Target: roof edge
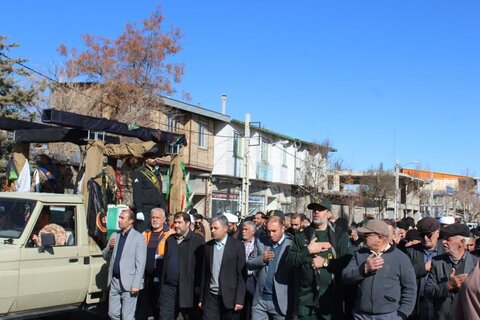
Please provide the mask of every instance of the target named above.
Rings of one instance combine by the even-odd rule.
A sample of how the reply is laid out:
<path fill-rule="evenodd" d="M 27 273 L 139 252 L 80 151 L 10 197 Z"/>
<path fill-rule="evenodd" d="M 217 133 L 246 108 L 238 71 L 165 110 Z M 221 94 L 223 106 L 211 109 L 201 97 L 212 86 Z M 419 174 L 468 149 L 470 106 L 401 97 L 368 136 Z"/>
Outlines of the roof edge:
<path fill-rule="evenodd" d="M 173 107 L 182 110 L 201 115 L 215 119 L 224 122 L 231 123 L 231 117 L 227 115 L 214 111 L 188 103 L 168 97 L 164 96 L 159 96 L 167 106 Z"/>
<path fill-rule="evenodd" d="M 328 147 L 327 146 L 316 143 L 303 140 L 296 138 L 291 137 L 268 129 L 256 127 L 251 127 L 251 131 L 253 129 L 262 132 L 274 135 L 286 140 L 296 141 L 309 146 L 318 145 L 324 147 Z M 246 123 L 236 119 L 231 118 L 231 123 L 242 125 L 244 126 L 245 124 Z M 329 148 L 329 152 L 337 152 L 337 149 L 330 147 L 327 148 Z"/>

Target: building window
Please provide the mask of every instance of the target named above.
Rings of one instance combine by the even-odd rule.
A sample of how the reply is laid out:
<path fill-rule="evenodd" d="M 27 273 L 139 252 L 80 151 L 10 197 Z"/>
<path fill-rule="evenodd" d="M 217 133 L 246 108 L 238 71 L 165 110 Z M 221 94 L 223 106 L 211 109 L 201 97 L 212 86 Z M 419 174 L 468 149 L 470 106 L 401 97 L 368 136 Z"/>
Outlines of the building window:
<path fill-rule="evenodd" d="M 167 117 L 167 131 L 170 132 L 178 132 L 179 130 L 179 129 L 181 118 L 180 116 L 171 114 L 168 114 Z"/>
<path fill-rule="evenodd" d="M 263 139 L 261 141 L 261 161 L 265 163 L 268 163 L 269 153 L 269 145 L 268 141 L 267 141 Z"/>
<path fill-rule="evenodd" d="M 283 146 L 282 155 L 282 165 L 285 167 L 287 167 L 287 147 Z"/>
<path fill-rule="evenodd" d="M 198 142 L 198 146 L 203 148 L 207 148 L 208 146 L 208 129 L 207 124 L 203 122 L 199 122 Z"/>
<path fill-rule="evenodd" d="M 166 154 L 169 155 L 174 155 L 178 154 L 182 146 L 183 145 L 178 144 L 174 144 L 172 145 L 166 145 Z"/>
<path fill-rule="evenodd" d="M 238 194 L 212 193 L 212 216 L 226 212 L 235 213 L 240 209 L 239 202 L 240 199 Z"/>
<path fill-rule="evenodd" d="M 303 180 L 302 177 L 302 175 L 301 168 L 297 167 L 295 170 L 295 176 L 294 180 L 295 184 L 301 184 Z"/>
<path fill-rule="evenodd" d="M 243 157 L 243 139 L 241 135 L 239 133 L 235 132 L 234 134 L 233 145 L 233 153 L 234 157 L 241 158 Z"/>
<path fill-rule="evenodd" d="M 292 205 L 289 203 L 281 203 L 282 210 L 285 214 L 286 213 L 292 212 Z"/>
<path fill-rule="evenodd" d="M 249 195 L 249 207 L 247 216 L 251 216 L 255 214 L 257 212 L 266 210 L 265 209 L 265 204 L 264 206 L 265 198 L 264 196 L 253 195 Z"/>

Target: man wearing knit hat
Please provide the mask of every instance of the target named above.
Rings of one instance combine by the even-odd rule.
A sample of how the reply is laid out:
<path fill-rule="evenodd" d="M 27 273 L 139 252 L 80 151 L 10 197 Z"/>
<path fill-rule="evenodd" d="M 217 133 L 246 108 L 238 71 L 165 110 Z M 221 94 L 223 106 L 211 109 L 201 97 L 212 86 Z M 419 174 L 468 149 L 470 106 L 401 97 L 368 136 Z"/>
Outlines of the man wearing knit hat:
<path fill-rule="evenodd" d="M 431 217 L 426 217 L 417 222 L 417 229 L 420 234 L 421 243 L 406 249 L 406 253 L 410 259 L 414 268 L 417 281 L 417 299 L 415 308 L 413 313 L 414 319 L 429 320 L 433 319 L 434 316 L 433 301 L 425 297 L 425 287 L 428 274 L 430 271 L 432 263 L 432 258 L 444 253 L 443 244 L 439 241 L 440 233 L 440 225 L 438 221 Z"/>
<path fill-rule="evenodd" d="M 357 320 L 390 319 L 406 319 L 412 312 L 415 304 L 416 284 L 413 268 L 407 256 L 397 248 L 389 243 L 389 229 L 387 223 L 381 220 L 369 220 L 365 226 L 356 229 L 364 239 L 365 246 L 356 251 L 348 266 L 342 271 L 342 279 L 346 284 L 357 285 L 357 298 L 353 312 L 353 318 Z"/>
<path fill-rule="evenodd" d="M 451 312 L 453 300 L 456 293 L 470 273 L 471 273 L 478 262 L 478 258 L 466 251 L 465 244 L 470 235 L 469 229 L 467 225 L 460 223 L 455 223 L 446 226 L 441 230 L 443 239 L 443 245 L 446 253 L 433 258 L 430 272 L 426 282 L 425 293 L 426 297 L 432 299 L 435 311 L 434 318 L 440 320 L 454 319 Z"/>

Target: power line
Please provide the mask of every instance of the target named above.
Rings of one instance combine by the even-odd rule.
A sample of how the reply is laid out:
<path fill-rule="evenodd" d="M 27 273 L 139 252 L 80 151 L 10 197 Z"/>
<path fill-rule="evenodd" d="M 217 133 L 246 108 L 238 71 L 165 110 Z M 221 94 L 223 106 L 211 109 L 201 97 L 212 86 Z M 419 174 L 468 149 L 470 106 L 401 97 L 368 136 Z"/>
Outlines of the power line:
<path fill-rule="evenodd" d="M 1 52 L 0 51 L 0 55 L 1 55 L 17 64 L 26 69 L 48 80 L 49 81 L 61 86 L 67 89 L 80 94 L 85 97 L 89 98 L 95 102 L 114 108 L 116 108 L 116 106 L 97 99 L 89 95 L 84 93 L 84 92 L 72 87 L 65 83 L 60 82 L 57 80 L 20 62 L 8 56 Z M 191 133 L 203 134 L 204 135 L 229 138 L 234 138 L 234 136 L 225 136 L 202 132 L 189 129 L 183 129 L 183 131 L 187 131 Z M 161 122 L 156 122 L 159 124 L 167 127 L 168 129 L 168 124 Z"/>
<path fill-rule="evenodd" d="M 34 69 L 19 61 L 8 56 L 2 52 L 0 52 L 0 55 L 28 70 L 50 81 L 67 89 L 77 93 L 94 101 L 110 107 L 116 108 L 116 106 L 97 99 L 83 92 L 72 87 L 65 83 L 60 82 L 57 80 L 41 72 Z M 212 133 L 196 131 L 189 129 L 183 129 L 183 131 L 209 136 L 234 139 L 238 137 L 236 136 L 216 135 Z M 304 163 L 308 163 L 317 169 L 323 169 L 322 167 L 316 166 L 312 163 L 303 159 L 299 158 L 295 155 L 288 152 L 285 149 L 281 148 L 275 144 L 272 146 L 276 147 L 292 157 Z M 168 127 L 168 123 L 158 122 L 158 124 Z"/>
<path fill-rule="evenodd" d="M 0 56 L 1 55 L 28 70 L 50 81 L 67 89 L 75 92 L 83 96 L 93 100 L 96 102 L 115 108 L 115 106 L 107 103 L 103 101 L 90 96 L 81 91 L 71 87 L 68 84 L 59 82 L 59 81 L 32 68 L 28 66 L 23 63 L 16 60 L 6 55 L 2 52 L 0 52 Z"/>

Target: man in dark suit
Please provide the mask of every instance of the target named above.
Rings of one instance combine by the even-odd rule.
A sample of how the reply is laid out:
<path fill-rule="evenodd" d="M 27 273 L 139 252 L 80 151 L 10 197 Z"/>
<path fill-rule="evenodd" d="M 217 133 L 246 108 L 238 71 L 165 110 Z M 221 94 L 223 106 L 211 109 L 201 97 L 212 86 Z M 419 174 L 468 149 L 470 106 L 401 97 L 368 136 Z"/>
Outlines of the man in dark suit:
<path fill-rule="evenodd" d="M 199 307 L 203 308 L 203 320 L 223 320 L 238 319 L 239 313 L 243 308 L 246 288 L 246 273 L 245 261 L 246 263 L 245 248 L 243 243 L 228 236 L 228 221 L 225 216 L 222 215 L 212 218 L 211 226 L 212 238 L 205 246 L 201 291 Z"/>
<path fill-rule="evenodd" d="M 157 165 L 160 160 L 155 153 L 157 149 L 151 150 L 144 154 L 144 164 L 135 171 L 132 178 L 133 200 L 137 217 L 135 228 L 141 232 L 147 230 L 150 220 L 150 213 L 153 208 L 160 208 L 165 209 L 165 202 L 162 190 L 162 178 Z"/>
<path fill-rule="evenodd" d="M 204 240 L 201 236 L 190 230 L 190 215 L 185 212 L 179 212 L 174 215 L 174 224 L 175 234 L 167 238 L 166 242 L 164 258 L 164 267 L 162 272 L 161 289 L 159 302 L 160 312 L 160 320 L 167 320 L 176 319 L 180 312 L 184 320 L 190 320 L 195 318 L 194 307 L 196 308 L 195 293 L 199 293 L 201 275 L 201 271 L 203 260 L 203 250 Z"/>
<path fill-rule="evenodd" d="M 144 237 L 140 233 L 133 229 L 135 218 L 134 212 L 129 209 L 125 209 L 120 214 L 118 220 L 120 231 L 113 234 L 110 239 L 109 243 L 102 253 L 105 259 L 110 261 L 107 284 L 110 286 L 109 305 L 109 315 L 111 319 L 135 319 L 135 314 L 137 298 L 139 292 L 143 287 L 143 278 L 145 269 L 146 257 L 146 245 Z"/>

